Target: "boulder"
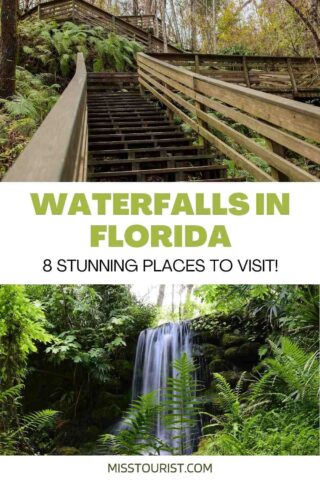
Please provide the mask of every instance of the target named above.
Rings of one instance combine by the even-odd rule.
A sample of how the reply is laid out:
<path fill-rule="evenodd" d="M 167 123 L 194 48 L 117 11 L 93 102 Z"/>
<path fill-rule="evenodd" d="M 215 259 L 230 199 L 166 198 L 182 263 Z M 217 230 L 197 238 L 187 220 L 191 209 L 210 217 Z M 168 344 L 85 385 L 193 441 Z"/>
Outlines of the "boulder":
<path fill-rule="evenodd" d="M 236 347 L 236 346 L 228 348 L 224 353 L 225 359 L 231 362 L 235 365 L 245 368 L 249 368 L 258 362 L 259 358 L 258 351 L 261 345 L 256 342 L 248 342 Z"/>
<path fill-rule="evenodd" d="M 212 358 L 216 356 L 221 356 L 221 350 L 217 345 L 206 343 L 205 343 L 201 345 L 201 349 L 204 356 L 208 358 Z"/>
<path fill-rule="evenodd" d="M 247 341 L 246 337 L 239 335 L 229 333 L 225 333 L 222 338 L 222 340 L 221 342 L 223 347 L 227 348 L 240 345 L 246 342 L 248 342 Z"/>
<path fill-rule="evenodd" d="M 209 369 L 211 374 L 216 373 L 227 370 L 230 368 L 230 364 L 226 360 L 222 358 L 217 356 L 209 363 Z"/>

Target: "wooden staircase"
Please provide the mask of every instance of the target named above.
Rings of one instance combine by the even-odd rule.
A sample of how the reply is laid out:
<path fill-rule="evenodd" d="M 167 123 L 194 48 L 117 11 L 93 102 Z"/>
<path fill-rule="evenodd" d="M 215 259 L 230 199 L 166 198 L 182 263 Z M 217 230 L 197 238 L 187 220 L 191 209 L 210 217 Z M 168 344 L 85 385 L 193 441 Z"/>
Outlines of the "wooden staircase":
<path fill-rule="evenodd" d="M 226 181 L 226 167 L 217 161 L 216 157 L 203 147 L 193 144 L 193 139 L 186 135 L 181 128 L 168 118 L 165 110 L 149 97 L 145 97 L 141 95 L 135 83 L 136 75 L 124 74 L 88 74 L 88 110 L 89 142 L 88 181 L 191 181 Z"/>
<path fill-rule="evenodd" d="M 126 37 L 139 43 L 149 52 L 164 52 L 164 44 L 162 38 L 158 37 L 135 24 L 129 21 L 129 17 L 121 17 L 113 15 L 101 8 L 93 5 L 84 0 L 32 0 L 27 11 L 20 10 L 20 19 L 37 20 L 54 20 L 59 23 L 63 23 L 67 21 L 102 27 L 107 30 Z M 168 51 L 173 53 L 182 52 L 179 48 L 169 44 Z"/>

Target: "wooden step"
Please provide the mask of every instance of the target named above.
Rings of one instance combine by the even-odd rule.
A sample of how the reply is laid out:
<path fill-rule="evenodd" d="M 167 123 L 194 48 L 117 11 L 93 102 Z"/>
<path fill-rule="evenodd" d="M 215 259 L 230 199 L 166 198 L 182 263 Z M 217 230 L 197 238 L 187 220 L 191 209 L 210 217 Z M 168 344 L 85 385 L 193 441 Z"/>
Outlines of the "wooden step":
<path fill-rule="evenodd" d="M 96 82 L 89 82 L 88 101 L 89 145 L 88 178 L 92 181 L 185 181 L 189 180 L 206 181 L 217 181 L 226 178 L 227 167 L 218 162 L 215 156 L 199 145 L 193 145 L 193 138 L 189 137 L 179 126 L 170 121 L 165 111 L 157 101 L 153 101 L 150 97 L 142 97 L 137 89 L 124 92 L 119 90 L 100 91 L 101 85 L 97 78 Z"/>
<path fill-rule="evenodd" d="M 152 155 L 152 153 L 156 155 L 161 154 L 166 152 L 174 157 L 174 152 L 195 152 L 195 153 L 199 151 L 199 147 L 195 146 L 186 145 L 182 146 L 170 146 L 166 147 L 164 146 L 152 148 L 125 148 L 121 150 L 117 149 L 113 149 L 97 150 L 90 149 L 89 153 L 91 157 L 102 156 L 111 156 L 129 155 L 127 154 L 135 155 L 138 159 L 139 154 L 143 155 L 147 153 Z"/>
<path fill-rule="evenodd" d="M 108 179 L 106 178 L 131 177 L 142 175 L 151 175 L 160 176 L 175 173 L 183 174 L 184 175 L 193 173 L 194 174 L 202 174 L 205 172 L 219 172 L 219 176 L 217 178 L 221 178 L 220 176 L 221 172 L 226 172 L 227 167 L 220 165 L 212 165 L 208 166 L 182 167 L 171 167 L 159 169 L 136 170 L 132 170 L 111 172 L 96 172 L 90 173 L 89 171 L 88 178 L 89 180 L 101 178 Z"/>
<path fill-rule="evenodd" d="M 183 162 L 206 161 L 216 161 L 216 157 L 214 155 L 206 154 L 201 155 L 181 155 L 171 156 L 149 157 L 141 157 L 137 159 L 111 159 L 99 160 L 89 159 L 88 166 L 97 166 L 101 167 L 113 165 L 136 164 L 151 163 L 168 162 Z"/>

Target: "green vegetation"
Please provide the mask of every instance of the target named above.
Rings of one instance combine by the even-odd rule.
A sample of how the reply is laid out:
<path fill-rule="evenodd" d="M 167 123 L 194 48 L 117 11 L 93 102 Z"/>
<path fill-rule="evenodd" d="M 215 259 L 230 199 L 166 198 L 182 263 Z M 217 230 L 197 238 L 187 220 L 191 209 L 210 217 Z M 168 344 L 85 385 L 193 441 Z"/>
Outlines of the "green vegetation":
<path fill-rule="evenodd" d="M 221 406 L 223 413 L 218 416 L 211 416 L 211 422 L 204 428 L 207 434 L 200 443 L 198 454 L 205 455 L 317 455 L 319 451 L 318 426 L 318 400 L 319 378 L 318 357 L 314 354 L 305 352 L 287 338 L 282 338 L 280 347 L 271 343 L 272 352 L 275 358 L 268 358 L 261 363 L 264 370 L 259 379 L 252 382 L 247 392 L 241 393 L 241 380 L 234 390 L 220 373 L 214 375 Z"/>
<path fill-rule="evenodd" d="M 87 453 L 95 447 L 95 441 L 106 428 L 121 418 L 130 401 L 130 393 L 135 347 L 139 332 L 152 324 L 156 314 L 153 308 L 140 304 L 125 286 L 88 287 L 84 286 L 1 286 L 0 291 L 0 372 L 1 376 L 0 393 L 0 421 L 1 425 L 0 450 L 2 454 L 35 452 L 46 453 L 66 453 L 70 447 L 73 453 Z M 48 423 L 55 424 L 51 432 L 44 428 Z M 39 427 L 36 436 L 32 435 L 31 427 Z M 33 423 L 42 419 L 43 423 Z"/>
<path fill-rule="evenodd" d="M 184 354 L 173 363 L 173 375 L 161 389 L 131 400 L 131 387 L 137 339 L 141 331 L 156 324 L 156 317 L 163 318 L 163 311 L 137 301 L 127 286 L 0 286 L 0 454 L 85 454 L 158 455 L 164 452 L 177 455 L 197 449 L 194 453 L 204 455 L 317 455 L 319 450 L 318 423 L 319 361 L 318 344 L 318 288 L 314 286 L 280 286 L 254 285 L 250 286 L 206 285 L 197 288 L 193 296 L 189 287 L 186 303 L 202 300 L 201 308 L 208 313 L 192 320 L 190 324 L 195 336 L 193 359 Z M 171 445 L 155 435 L 154 425 L 161 417 L 169 438 L 175 440 Z M 200 368 L 205 362 L 208 373 L 204 375 Z M 198 448 L 193 442 L 199 437 Z"/>
<path fill-rule="evenodd" d="M 97 72 L 104 71 L 123 71 L 133 69 L 135 54 L 142 49 L 139 44 L 113 33 L 109 33 L 101 27 L 92 27 L 85 25 L 77 25 L 71 22 L 66 22 L 61 25 L 53 21 L 26 22 L 19 24 L 19 31 L 21 46 L 18 63 L 33 73 L 39 73 L 46 72 L 53 75 L 55 79 L 69 79 L 75 69 L 76 57 L 78 53 L 83 53 L 89 70 Z"/>
<path fill-rule="evenodd" d="M 141 50 L 140 44 L 109 32 L 100 27 L 90 27 L 86 25 L 77 25 L 71 22 L 66 22 L 60 25 L 52 21 L 24 21 L 19 24 L 19 45 L 16 89 L 16 93 L 12 98 L 5 100 L 0 98 L 0 180 L 25 147 L 37 129 L 58 99 L 60 94 L 69 82 L 75 71 L 77 53 L 83 53 L 89 71 L 126 71 L 134 68 L 136 53 Z"/>

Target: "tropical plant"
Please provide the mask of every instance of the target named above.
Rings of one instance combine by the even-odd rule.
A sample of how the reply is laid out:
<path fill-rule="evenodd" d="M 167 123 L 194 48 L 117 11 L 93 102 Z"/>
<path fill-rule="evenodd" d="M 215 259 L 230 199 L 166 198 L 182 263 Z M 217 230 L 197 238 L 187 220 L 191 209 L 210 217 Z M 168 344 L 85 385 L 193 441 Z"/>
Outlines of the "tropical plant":
<path fill-rule="evenodd" d="M 100 450 L 110 452 L 116 455 L 159 455 L 163 451 L 169 451 L 170 449 L 167 445 L 153 434 L 154 426 L 161 409 L 161 407 L 157 402 L 157 392 L 154 391 L 146 394 L 133 401 L 121 425 L 121 429 L 117 435 L 107 434 L 101 436 L 99 440 Z"/>
<path fill-rule="evenodd" d="M 27 69 L 35 73 L 42 72 L 44 68 L 56 78 L 61 77 L 68 79 L 74 72 L 77 54 L 83 52 L 88 68 L 96 72 L 109 70 L 124 71 L 134 67 L 134 58 L 137 52 L 141 50 L 141 46 L 137 43 L 124 37 L 109 32 L 101 27 L 92 27 L 84 24 L 78 25 L 71 22 L 66 22 L 59 24 L 53 21 L 49 22 L 43 21 L 32 23 L 27 21 L 20 25 L 21 48 L 19 63 L 25 65 Z"/>
<path fill-rule="evenodd" d="M 310 414 L 317 412 L 318 406 L 319 380 L 319 352 L 313 353 L 308 353 L 304 351 L 296 344 L 288 338 L 282 338 L 279 346 L 269 340 L 274 358 L 266 358 L 261 364 L 266 368 L 266 372 L 262 376 L 255 384 L 252 391 L 252 399 L 261 398 L 270 398 L 273 402 L 276 400 L 285 404 L 296 405 L 298 409 L 302 404 Z"/>
<path fill-rule="evenodd" d="M 0 287 L 0 370 L 2 381 L 2 388 L 8 389 L 20 382 L 24 379 L 26 372 L 27 362 L 29 354 L 37 351 L 37 342 L 42 343 L 47 343 L 52 340 L 52 336 L 45 331 L 45 319 L 43 311 L 39 305 L 31 302 L 26 295 L 24 286 L 5 285 Z"/>
<path fill-rule="evenodd" d="M 200 404 L 199 393 L 200 388 L 196 379 L 196 368 L 193 362 L 185 352 L 183 355 L 172 363 L 173 371 L 173 376 L 168 378 L 167 384 L 162 394 L 162 406 L 164 413 L 164 422 L 173 444 L 173 453 L 182 455 L 183 454 L 192 452 L 198 431 L 198 416 Z"/>
<path fill-rule="evenodd" d="M 234 390 L 221 374 L 214 374 L 219 402 L 214 404 L 214 408 L 219 408 L 223 413 L 214 415 L 210 414 L 210 423 L 203 428 L 205 434 L 200 443 L 198 454 L 217 455 L 294 455 L 317 454 L 319 450 L 318 427 L 318 405 L 319 371 L 318 355 L 304 352 L 300 347 L 288 339 L 283 338 L 279 347 L 272 343 L 272 352 L 275 358 L 268 358 L 263 361 L 261 367 L 265 369 L 260 379 L 253 381 L 247 391 L 241 393 L 242 378 Z"/>
<path fill-rule="evenodd" d="M 34 432 L 39 432 L 42 430 L 51 430 L 55 424 L 56 419 L 59 412 L 49 409 L 31 413 L 26 415 L 19 415 L 8 420 L 8 402 L 11 406 L 20 407 L 21 392 L 23 388 L 23 384 L 18 384 L 6 390 L 0 391 L 0 455 L 11 455 L 22 452 L 29 453 L 33 452 L 33 449 L 31 437 Z"/>

